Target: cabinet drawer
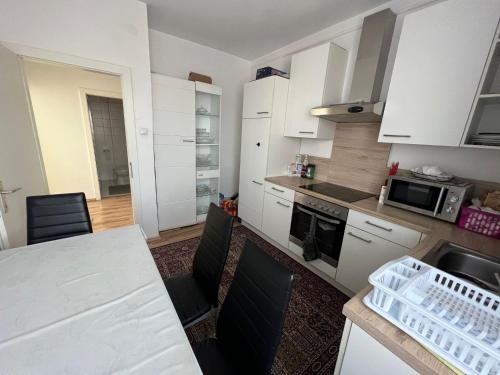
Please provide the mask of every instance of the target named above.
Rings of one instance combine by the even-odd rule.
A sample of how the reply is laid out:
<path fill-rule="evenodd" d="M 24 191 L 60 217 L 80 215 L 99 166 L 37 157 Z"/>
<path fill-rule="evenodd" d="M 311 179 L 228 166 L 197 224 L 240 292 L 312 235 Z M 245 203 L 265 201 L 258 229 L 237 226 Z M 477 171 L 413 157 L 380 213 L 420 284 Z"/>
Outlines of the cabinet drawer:
<path fill-rule="evenodd" d="M 262 232 L 281 245 L 286 248 L 288 247 L 288 243 L 293 207 L 293 202 L 279 198 L 272 194 L 266 192 L 264 198 L 264 202 L 262 224 Z"/>
<path fill-rule="evenodd" d="M 421 233 L 412 229 L 368 215 L 351 209 L 349 212 L 347 223 L 352 226 L 360 229 L 411 249 L 419 243 L 421 237 Z"/>
<path fill-rule="evenodd" d="M 358 229 L 349 225 L 346 225 L 336 276 L 336 281 L 356 293 L 368 285 L 368 276 L 378 268 L 387 262 L 398 258 L 406 254 L 410 249 Z"/>
<path fill-rule="evenodd" d="M 284 199 L 288 201 L 293 202 L 294 200 L 295 191 L 287 188 L 285 188 L 279 185 L 274 184 L 270 182 L 265 181 L 265 191 L 276 196 Z"/>

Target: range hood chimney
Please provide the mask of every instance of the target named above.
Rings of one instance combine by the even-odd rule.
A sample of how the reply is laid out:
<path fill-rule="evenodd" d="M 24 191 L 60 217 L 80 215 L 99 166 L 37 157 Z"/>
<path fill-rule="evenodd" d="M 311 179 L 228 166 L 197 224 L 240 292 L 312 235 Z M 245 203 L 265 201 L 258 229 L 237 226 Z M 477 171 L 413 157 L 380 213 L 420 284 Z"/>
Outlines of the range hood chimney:
<path fill-rule="evenodd" d="M 380 96 L 395 24 L 396 15 L 388 8 L 364 18 L 360 42 L 355 65 L 349 103 L 339 104 L 317 107 L 311 110 L 312 115 L 332 121 L 342 123 L 381 122 L 385 102 L 380 102 Z"/>

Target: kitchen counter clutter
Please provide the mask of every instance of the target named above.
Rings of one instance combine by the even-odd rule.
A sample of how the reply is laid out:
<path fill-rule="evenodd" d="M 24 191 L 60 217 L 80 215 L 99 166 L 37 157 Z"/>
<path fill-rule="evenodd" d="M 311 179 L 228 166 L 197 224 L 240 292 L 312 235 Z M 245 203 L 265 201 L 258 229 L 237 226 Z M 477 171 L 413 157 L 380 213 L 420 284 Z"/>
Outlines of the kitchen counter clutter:
<path fill-rule="evenodd" d="M 356 227 L 362 224 L 363 220 L 356 220 L 356 216 L 366 214 L 406 228 L 422 233 L 422 239 L 418 241 L 411 240 L 411 232 L 403 238 L 408 242 L 403 245 L 411 249 L 406 254 L 421 260 L 439 241 L 446 240 L 490 256 L 499 257 L 500 244 L 498 240 L 461 229 L 455 225 L 386 205 L 380 205 L 375 197 L 368 198 L 355 202 L 349 203 L 301 188 L 302 185 L 320 183 L 324 181 L 292 177 L 280 176 L 266 178 L 267 182 L 330 202 L 350 209 L 356 223 L 360 221 Z M 365 305 L 362 300 L 372 289 L 366 280 L 366 287 L 354 296 L 349 302 L 344 305 L 343 313 L 348 319 L 346 326 L 359 327 L 370 336 L 411 367 L 407 369 L 407 373 L 413 373 L 413 368 L 417 373 L 434 374 L 453 374 L 453 371 L 417 342 L 408 335 Z M 338 361 L 340 362 L 344 352 L 341 347 Z M 355 332 L 352 328 L 351 335 Z"/>

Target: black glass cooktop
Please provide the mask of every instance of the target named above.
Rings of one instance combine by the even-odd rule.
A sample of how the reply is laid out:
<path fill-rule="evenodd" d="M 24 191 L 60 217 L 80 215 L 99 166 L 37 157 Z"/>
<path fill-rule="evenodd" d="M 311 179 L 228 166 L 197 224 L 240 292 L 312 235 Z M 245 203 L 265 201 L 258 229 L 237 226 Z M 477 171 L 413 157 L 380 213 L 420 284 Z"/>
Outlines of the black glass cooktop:
<path fill-rule="evenodd" d="M 372 194 L 353 189 L 338 185 L 329 183 L 319 183 L 313 184 L 300 186 L 301 188 L 315 192 L 321 194 L 344 201 L 349 203 L 354 202 L 375 196 Z"/>

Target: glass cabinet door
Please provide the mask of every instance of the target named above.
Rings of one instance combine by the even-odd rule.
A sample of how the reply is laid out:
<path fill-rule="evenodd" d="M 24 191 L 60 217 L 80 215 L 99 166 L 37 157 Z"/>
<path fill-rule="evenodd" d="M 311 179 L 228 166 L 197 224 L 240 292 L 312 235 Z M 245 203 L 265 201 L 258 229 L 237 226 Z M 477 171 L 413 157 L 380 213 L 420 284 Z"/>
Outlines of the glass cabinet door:
<path fill-rule="evenodd" d="M 209 207 L 210 203 L 218 204 L 219 200 L 220 140 L 220 111 L 221 95 L 210 92 L 196 91 L 196 163 L 197 177 L 196 196 L 197 202 L 196 206 L 198 222 L 204 221 Z M 203 171 L 207 173 L 198 173 Z"/>

